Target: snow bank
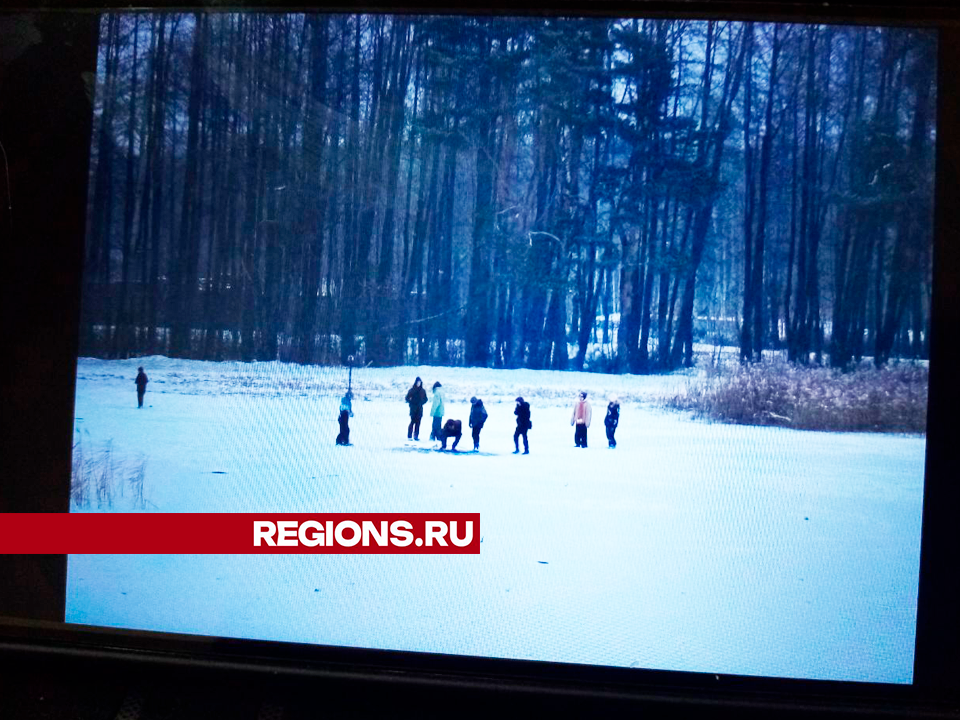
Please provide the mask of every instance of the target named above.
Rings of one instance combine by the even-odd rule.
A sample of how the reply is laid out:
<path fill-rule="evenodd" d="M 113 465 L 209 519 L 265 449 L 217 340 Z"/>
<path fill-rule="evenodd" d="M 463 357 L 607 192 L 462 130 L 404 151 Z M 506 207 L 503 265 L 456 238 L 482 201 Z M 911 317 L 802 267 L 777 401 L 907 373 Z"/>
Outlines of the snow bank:
<path fill-rule="evenodd" d="M 363 400 L 402 400 L 415 378 L 421 377 L 428 392 L 435 381 L 440 381 L 449 400 L 468 401 L 471 396 L 482 397 L 486 404 L 509 403 L 512 407 L 515 397 L 520 396 L 536 404 L 554 406 L 571 404 L 581 390 L 586 390 L 596 404 L 615 394 L 624 402 L 656 402 L 665 394 L 678 391 L 696 371 L 689 370 L 667 375 L 610 375 L 593 373 L 519 369 L 507 371 L 487 368 L 463 368 L 438 366 L 407 366 L 386 368 L 353 368 L 354 395 Z M 347 367 L 312 366 L 278 362 L 209 362 L 153 356 L 126 360 L 79 359 L 77 374 L 78 382 L 95 382 L 110 389 L 132 388 L 137 366 L 143 366 L 150 379 L 149 391 L 157 394 L 270 396 L 275 397 L 340 397 L 348 384 Z"/>

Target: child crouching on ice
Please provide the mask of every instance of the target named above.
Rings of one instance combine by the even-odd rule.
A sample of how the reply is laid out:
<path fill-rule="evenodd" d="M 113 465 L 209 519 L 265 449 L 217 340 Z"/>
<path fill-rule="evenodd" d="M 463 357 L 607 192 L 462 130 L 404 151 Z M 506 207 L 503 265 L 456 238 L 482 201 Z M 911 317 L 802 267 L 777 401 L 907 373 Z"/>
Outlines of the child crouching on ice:
<path fill-rule="evenodd" d="M 446 450 L 447 437 L 453 437 L 454 439 L 451 449 L 456 452 L 457 446 L 462 436 L 462 424 L 460 420 L 448 419 L 442 429 L 440 438 L 441 442 L 441 450 Z"/>

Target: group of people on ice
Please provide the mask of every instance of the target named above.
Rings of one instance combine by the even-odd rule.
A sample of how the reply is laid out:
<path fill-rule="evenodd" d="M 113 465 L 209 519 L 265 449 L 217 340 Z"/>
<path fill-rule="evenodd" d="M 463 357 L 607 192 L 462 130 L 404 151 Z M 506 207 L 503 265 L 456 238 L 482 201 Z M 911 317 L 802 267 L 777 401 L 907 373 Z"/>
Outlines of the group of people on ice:
<path fill-rule="evenodd" d="M 448 439 L 453 438 L 451 450 L 456 451 L 462 435 L 462 421 L 448 418 L 445 424 L 443 418 L 445 413 L 443 388 L 439 381 L 432 385 L 432 399 L 429 400 L 421 378 L 417 377 L 404 398 L 409 407 L 410 421 L 407 430 L 407 440 L 419 441 L 419 433 L 425 405 L 431 403 L 430 413 L 432 420 L 430 440 L 439 442 L 441 450 L 446 450 Z M 592 409 L 586 392 L 580 392 L 571 416 L 571 424 L 575 429 L 574 439 L 576 448 L 587 448 L 587 434 L 592 420 Z M 518 396 L 515 401 L 516 428 L 514 434 L 515 454 L 520 454 L 520 439 L 523 443 L 523 454 L 529 454 L 528 432 L 532 428 L 530 404 Z M 472 437 L 474 451 L 479 451 L 481 431 L 489 416 L 480 398 L 470 397 L 471 408 L 468 421 Z M 349 419 L 354 416 L 352 405 L 353 393 L 349 388 L 341 400 L 338 419 L 339 432 L 336 438 L 336 445 L 349 445 Z M 610 399 L 604 421 L 609 448 L 616 448 L 615 434 L 619 423 L 620 404 L 615 395 Z M 141 366 L 135 381 L 137 387 L 138 407 L 142 408 L 148 379 Z"/>
<path fill-rule="evenodd" d="M 462 436 L 462 421 L 450 419 L 443 423 L 444 411 L 444 395 L 441 382 L 435 382 L 432 388 L 432 396 L 430 413 L 432 420 L 430 440 L 441 442 L 441 449 L 445 450 L 448 437 L 453 439 L 452 448 L 455 452 Z M 428 401 L 427 394 L 420 377 L 417 377 L 405 397 L 410 413 L 410 423 L 407 430 L 407 440 L 419 441 L 419 433 L 424 407 Z M 468 423 L 472 431 L 473 447 L 474 451 L 479 451 L 480 434 L 488 414 L 481 400 L 473 396 L 470 400 L 471 408 Z"/>
<path fill-rule="evenodd" d="M 440 442 L 440 449 L 445 450 L 448 437 L 453 439 L 451 450 L 456 451 L 462 435 L 462 424 L 460 420 L 449 419 L 444 423 L 444 394 L 442 385 L 438 380 L 432 387 L 430 414 L 432 421 L 430 440 Z M 417 377 L 404 398 L 409 407 L 410 421 L 407 430 L 407 440 L 419 441 L 419 432 L 425 406 L 429 401 L 421 378 Z M 587 432 L 591 422 L 592 410 L 586 392 L 581 392 L 573 409 L 571 425 L 575 427 L 575 447 L 587 448 Z M 521 438 L 523 443 L 523 454 L 529 454 L 528 432 L 532 428 L 530 404 L 518 396 L 515 401 L 516 428 L 514 434 L 515 454 L 519 454 Z M 480 433 L 489 416 L 481 399 L 470 397 L 471 408 L 468 423 L 472 431 L 473 451 L 479 451 Z M 612 396 L 604 421 L 609 447 L 616 448 L 615 434 L 619 421 L 619 400 Z"/>

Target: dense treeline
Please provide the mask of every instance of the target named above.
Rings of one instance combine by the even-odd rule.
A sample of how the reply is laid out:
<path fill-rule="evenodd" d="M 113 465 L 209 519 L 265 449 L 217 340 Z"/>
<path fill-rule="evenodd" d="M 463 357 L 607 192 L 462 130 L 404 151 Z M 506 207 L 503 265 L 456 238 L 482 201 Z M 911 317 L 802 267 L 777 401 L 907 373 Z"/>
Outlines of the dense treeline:
<path fill-rule="evenodd" d="M 864 357 L 926 357 L 929 342 L 936 36 L 922 30 L 698 21 L 197 13 L 104 15 L 102 22 L 84 295 L 84 353 L 113 357 L 155 353 L 192 358 L 339 362 L 351 355 L 372 364 L 428 363 L 648 372 L 690 365 L 695 342 L 724 340 L 740 345 L 743 360 L 758 360 L 766 349 L 786 349 L 791 360 L 845 366 Z"/>

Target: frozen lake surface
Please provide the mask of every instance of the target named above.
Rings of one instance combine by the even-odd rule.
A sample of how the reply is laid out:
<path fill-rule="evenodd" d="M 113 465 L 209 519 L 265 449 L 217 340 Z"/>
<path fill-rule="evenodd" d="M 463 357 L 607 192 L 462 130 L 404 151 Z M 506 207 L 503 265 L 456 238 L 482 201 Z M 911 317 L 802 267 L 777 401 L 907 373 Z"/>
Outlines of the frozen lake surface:
<path fill-rule="evenodd" d="M 658 409 L 655 399 L 689 381 L 690 376 L 620 376 L 539 371 L 401 367 L 354 371 L 353 447 L 335 447 L 337 407 L 347 382 L 346 370 L 270 363 L 238 364 L 148 358 L 122 361 L 81 359 L 78 370 L 75 437 L 89 454 L 109 445 L 120 460 L 146 459 L 147 512 L 480 512 L 482 542 L 480 555 L 69 556 L 66 621 L 124 628 L 390 649 L 716 673 L 908 683 L 913 673 L 925 440 L 915 436 L 825 433 L 707 423 Z M 471 394 L 483 398 L 489 413 L 478 455 L 432 453 L 426 416 L 418 448 L 406 445 L 407 408 L 403 398 L 415 375 L 444 384 L 448 416 L 465 422 L 461 450 L 473 447 L 466 425 Z M 578 390 L 587 389 L 594 409 L 588 449 L 575 449 L 569 415 Z M 531 455 L 513 456 L 514 399 L 519 394 L 532 403 Z M 622 404 L 617 450 L 607 450 L 602 421 L 608 395 L 616 393 Z M 141 363 L 150 377 L 145 409 L 138 410 L 133 380 Z M 132 502 L 115 491 L 112 506 L 87 511 L 130 511 Z"/>

